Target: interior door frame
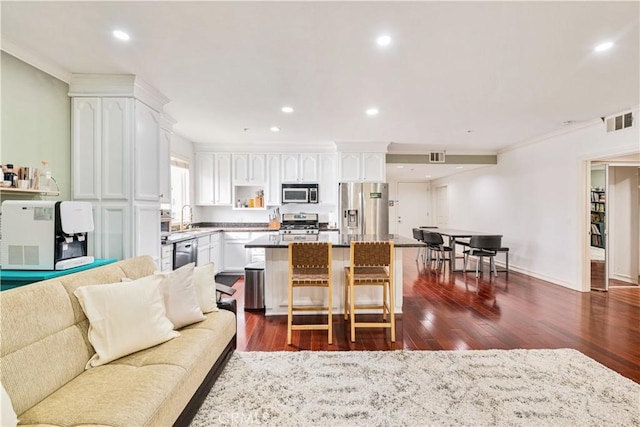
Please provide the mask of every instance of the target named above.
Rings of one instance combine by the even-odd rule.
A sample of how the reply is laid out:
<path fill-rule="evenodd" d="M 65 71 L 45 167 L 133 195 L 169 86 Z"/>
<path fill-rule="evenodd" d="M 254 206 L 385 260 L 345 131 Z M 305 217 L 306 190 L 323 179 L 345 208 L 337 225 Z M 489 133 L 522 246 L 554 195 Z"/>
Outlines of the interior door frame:
<path fill-rule="evenodd" d="M 625 151 L 621 152 L 614 152 L 600 155 L 596 157 L 582 158 L 582 171 L 579 182 L 579 203 L 580 211 L 578 216 L 579 220 L 578 222 L 580 232 L 579 237 L 583 251 L 582 252 L 581 274 L 582 280 L 582 292 L 591 292 L 591 270 L 590 265 L 591 261 L 590 250 L 591 243 L 590 226 L 590 218 L 591 214 L 590 209 L 591 171 L 593 163 L 607 164 L 611 166 L 640 166 L 639 163 L 632 162 L 608 161 L 607 159 L 623 156 L 637 154 L 639 151 Z M 605 242 L 605 273 L 608 289 L 608 264 L 609 262 L 606 250 L 610 247 L 610 243 L 607 238 Z M 610 215 L 605 215 L 605 230 L 608 229 L 608 224 L 607 219 Z M 608 170 L 607 172 L 606 185 L 608 188 Z"/>

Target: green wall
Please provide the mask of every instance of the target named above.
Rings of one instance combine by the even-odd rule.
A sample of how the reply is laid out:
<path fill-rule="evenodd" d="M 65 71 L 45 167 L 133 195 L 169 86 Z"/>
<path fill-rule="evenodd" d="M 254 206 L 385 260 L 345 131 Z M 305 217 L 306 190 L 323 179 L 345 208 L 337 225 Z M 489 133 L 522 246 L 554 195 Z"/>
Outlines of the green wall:
<path fill-rule="evenodd" d="M 71 111 L 68 84 L 25 63 L 3 51 L 0 58 L 1 82 L 0 102 L 1 116 L 0 164 L 12 163 L 17 166 L 41 167 L 41 160 L 48 160 L 53 177 L 60 188 L 59 200 L 70 200 L 71 196 Z M 11 198 L 3 194 L 3 200 Z M 47 199 L 52 197 L 37 196 Z"/>

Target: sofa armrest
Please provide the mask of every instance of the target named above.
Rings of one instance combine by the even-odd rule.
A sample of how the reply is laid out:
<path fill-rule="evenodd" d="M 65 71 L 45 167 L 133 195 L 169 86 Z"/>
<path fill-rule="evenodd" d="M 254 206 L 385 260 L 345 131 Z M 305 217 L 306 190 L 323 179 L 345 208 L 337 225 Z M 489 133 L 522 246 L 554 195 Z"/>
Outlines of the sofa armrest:
<path fill-rule="evenodd" d="M 216 291 L 223 293 L 230 296 L 236 293 L 236 289 L 233 288 L 219 283 L 215 283 L 216 287 Z"/>
<path fill-rule="evenodd" d="M 223 298 L 218 301 L 218 308 L 222 310 L 225 310 L 233 312 L 235 314 L 237 314 L 237 304 L 235 299 L 229 298 Z"/>

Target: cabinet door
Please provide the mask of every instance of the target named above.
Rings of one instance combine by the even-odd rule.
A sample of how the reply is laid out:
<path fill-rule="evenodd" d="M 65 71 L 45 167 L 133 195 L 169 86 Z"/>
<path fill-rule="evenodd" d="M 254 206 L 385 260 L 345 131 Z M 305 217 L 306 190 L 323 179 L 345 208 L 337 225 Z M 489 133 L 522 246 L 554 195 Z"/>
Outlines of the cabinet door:
<path fill-rule="evenodd" d="M 214 195 L 215 205 L 232 206 L 232 171 L 231 154 L 223 153 L 217 153 L 215 156 L 215 166 Z"/>
<path fill-rule="evenodd" d="M 384 182 L 386 174 L 386 153 L 374 152 L 376 153 L 362 153 L 362 164 L 363 168 L 362 177 L 362 181 L 375 182 Z"/>
<path fill-rule="evenodd" d="M 87 98 L 73 97 L 72 102 L 73 127 L 72 159 L 73 171 L 72 176 L 74 200 L 95 199 L 100 198 L 101 144 L 101 101 L 95 97 Z"/>
<path fill-rule="evenodd" d="M 319 181 L 320 203 L 333 204 L 337 204 L 338 185 L 337 162 L 337 157 L 335 153 L 319 154 Z"/>
<path fill-rule="evenodd" d="M 249 154 L 232 154 L 233 166 L 233 184 L 245 184 L 249 183 Z"/>
<path fill-rule="evenodd" d="M 214 154 L 210 153 L 197 153 L 195 156 L 196 169 L 195 171 L 196 175 L 195 179 L 196 187 L 196 205 L 203 206 L 212 206 L 214 203 L 214 193 L 215 169 Z"/>
<path fill-rule="evenodd" d="M 210 259 L 214 264 L 214 270 L 216 274 L 223 270 L 223 246 L 221 237 L 221 233 L 215 233 L 211 235 L 210 248 Z"/>
<path fill-rule="evenodd" d="M 102 199 L 126 200 L 130 199 L 131 177 L 130 173 L 131 127 L 131 112 L 132 100 L 125 98 L 102 98 L 102 114 L 101 165 L 102 170 L 101 177 Z"/>
<path fill-rule="evenodd" d="M 341 153 L 340 168 L 341 175 L 340 182 L 356 182 L 361 180 L 361 153 Z"/>
<path fill-rule="evenodd" d="M 119 260 L 128 258 L 133 255 L 131 238 L 132 232 L 131 228 L 130 211 L 127 204 L 119 203 L 101 205 L 101 225 L 100 248 L 100 257 L 105 258 L 115 258 Z"/>
<path fill-rule="evenodd" d="M 267 168 L 266 163 L 266 155 L 262 154 L 251 154 L 249 158 L 249 183 L 259 185 L 264 185 L 266 178 L 266 172 Z"/>
<path fill-rule="evenodd" d="M 159 156 L 159 133 L 160 127 L 158 114 L 141 102 L 135 101 L 134 168 L 134 196 L 136 200 L 155 201 L 159 201 L 159 168 L 158 164 Z"/>
<path fill-rule="evenodd" d="M 267 170 L 267 175 L 265 191 L 265 204 L 268 206 L 280 205 L 281 191 L 281 184 L 280 155 L 274 154 L 269 154 L 266 156 Z"/>
<path fill-rule="evenodd" d="M 318 183 L 318 154 L 300 154 L 299 161 L 299 181 L 303 182 Z"/>
<path fill-rule="evenodd" d="M 171 176 L 170 159 L 170 147 L 171 133 L 167 130 L 161 129 L 160 132 L 159 157 L 159 169 L 160 203 L 171 203 L 171 184 L 170 180 Z"/>
<path fill-rule="evenodd" d="M 299 154 L 281 154 L 281 164 L 282 176 L 281 182 L 297 182 L 299 174 Z"/>
<path fill-rule="evenodd" d="M 135 233 L 134 256 L 146 255 L 150 255 L 156 264 L 158 271 L 161 267 L 160 258 L 160 249 L 161 245 L 160 236 L 160 213 L 159 206 L 152 204 L 144 204 L 134 206 L 134 223 Z"/>

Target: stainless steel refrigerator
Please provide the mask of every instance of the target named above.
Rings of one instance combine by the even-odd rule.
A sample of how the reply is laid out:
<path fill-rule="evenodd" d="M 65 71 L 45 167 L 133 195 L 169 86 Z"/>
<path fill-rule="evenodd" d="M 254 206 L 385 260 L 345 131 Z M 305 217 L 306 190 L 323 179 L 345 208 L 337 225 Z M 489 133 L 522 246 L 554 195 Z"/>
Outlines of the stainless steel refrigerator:
<path fill-rule="evenodd" d="M 388 183 L 366 183 L 344 182 L 339 184 L 339 223 L 340 233 L 344 234 L 375 235 L 384 235 L 388 234 L 389 228 L 389 206 Z"/>

